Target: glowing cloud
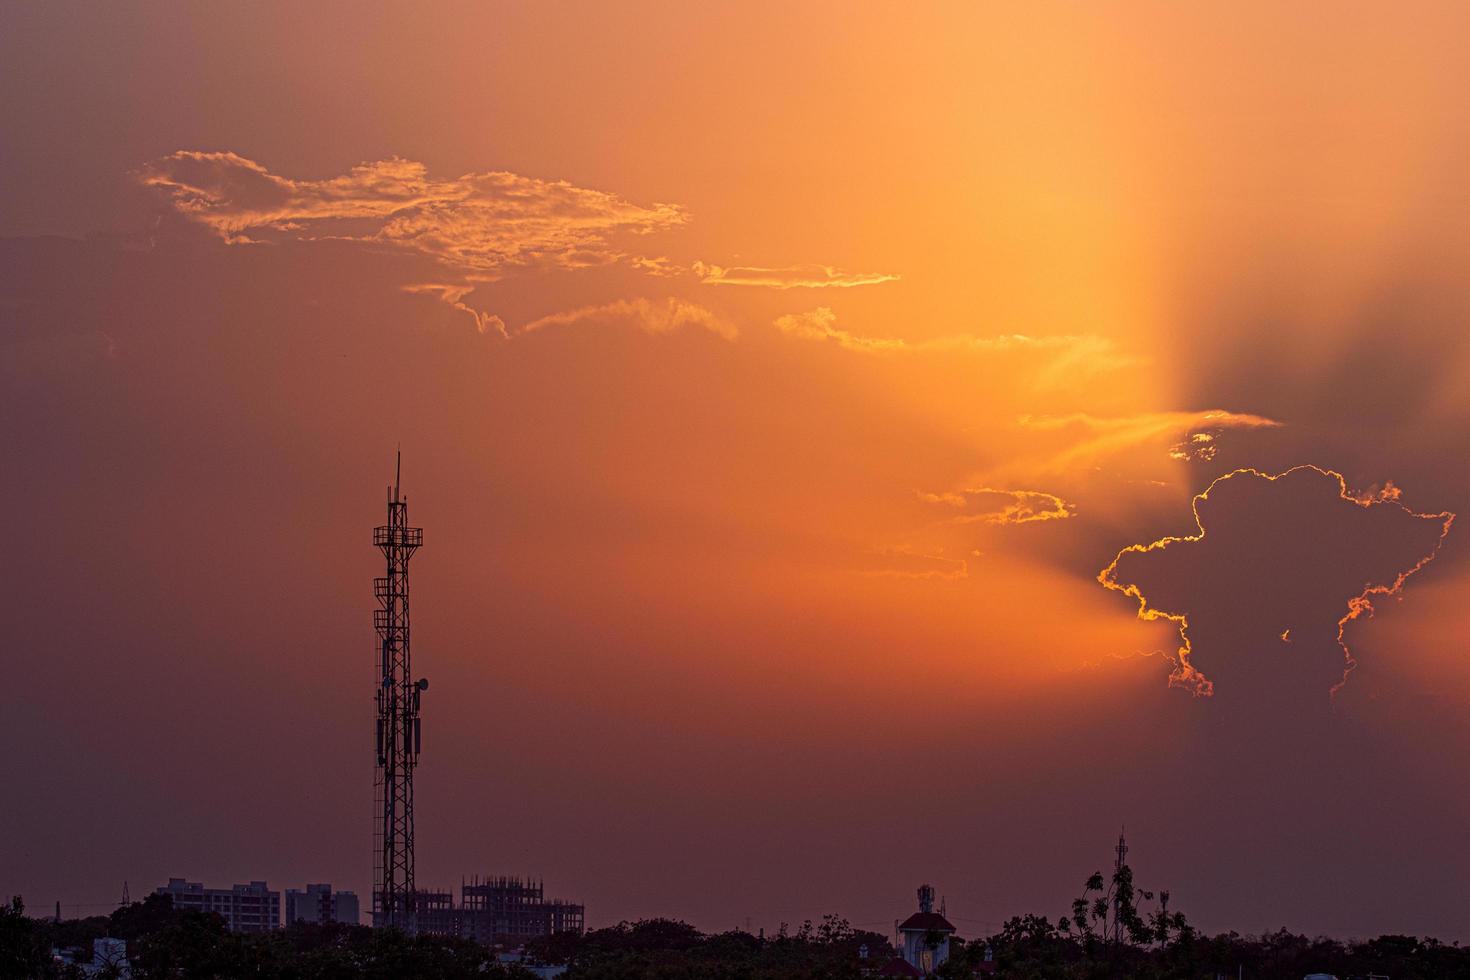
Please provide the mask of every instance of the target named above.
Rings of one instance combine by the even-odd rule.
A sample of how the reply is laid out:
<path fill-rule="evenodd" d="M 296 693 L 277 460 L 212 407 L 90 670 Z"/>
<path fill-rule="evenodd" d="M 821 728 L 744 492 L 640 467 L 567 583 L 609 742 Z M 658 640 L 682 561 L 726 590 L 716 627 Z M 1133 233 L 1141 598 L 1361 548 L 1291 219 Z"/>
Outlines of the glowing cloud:
<path fill-rule="evenodd" d="M 925 502 L 939 504 L 965 511 L 945 522 L 956 525 L 970 524 L 1015 525 L 1035 522 L 1067 519 L 1074 516 L 1075 506 L 1050 493 L 1026 490 L 1002 490 L 986 488 L 971 488 L 956 492 L 932 493 L 919 492 L 918 497 Z"/>
<path fill-rule="evenodd" d="M 1400 491 L 1390 483 L 1382 490 L 1368 494 L 1350 492 L 1341 473 L 1305 463 L 1276 474 L 1267 474 L 1252 468 L 1237 469 L 1216 479 L 1203 491 L 1194 496 L 1191 505 L 1197 534 L 1165 537 L 1146 544 L 1133 544 L 1121 550 L 1096 578 L 1106 588 L 1132 597 L 1138 601 L 1138 617 L 1144 621 L 1167 620 L 1177 625 L 1180 642 L 1169 683 L 1190 690 L 1195 696 L 1211 696 L 1215 686 L 1192 662 L 1193 649 L 1187 612 L 1159 608 L 1145 595 L 1138 584 L 1117 579 L 1119 563 L 1127 556 L 1161 551 L 1180 544 L 1204 542 L 1207 530 L 1200 508 L 1216 490 L 1237 479 L 1257 479 L 1272 483 L 1294 474 L 1314 473 L 1336 482 L 1337 499 L 1364 509 L 1389 506 L 1412 518 L 1440 523 L 1439 532 L 1432 547 L 1409 567 L 1394 573 L 1390 581 L 1364 584 L 1361 592 L 1344 599 L 1346 611 L 1337 621 L 1336 639 L 1344 657 L 1342 679 L 1329 690 L 1334 694 L 1341 688 L 1356 662 L 1345 640 L 1346 625 L 1363 614 L 1373 612 L 1372 598 L 1400 594 L 1408 578 L 1430 563 L 1437 555 L 1456 518 L 1454 512 L 1419 513 L 1399 503 Z M 1276 638 L 1288 644 L 1294 640 L 1292 628 L 1282 630 Z M 1270 533 L 1280 534 L 1280 528 L 1271 528 Z"/>
<path fill-rule="evenodd" d="M 895 339 L 859 337 L 836 327 L 836 315 L 830 308 L 820 307 L 809 312 L 783 315 L 774 321 L 775 326 L 785 335 L 806 340 L 829 341 L 844 349 L 865 352 L 897 351 L 910 349 L 904 341 Z"/>
<path fill-rule="evenodd" d="M 784 315 L 775 320 L 774 324 L 781 333 L 793 338 L 830 343 L 845 350 L 869 354 L 964 353 L 985 353 L 1023 351 L 1040 351 L 1052 354 L 1052 360 L 1038 378 L 1038 385 L 1045 386 L 1056 383 L 1063 374 L 1076 369 L 1088 374 L 1112 370 L 1135 363 L 1137 359 L 1117 352 L 1111 339 L 1089 335 L 1065 335 L 1034 337 L 1021 334 L 982 336 L 963 335 L 913 342 L 898 338 L 860 336 L 838 327 L 836 314 L 829 307 L 819 307 L 810 311 Z"/>
<path fill-rule="evenodd" d="M 774 268 L 721 266 L 697 261 L 685 267 L 663 256 L 649 257 L 628 252 L 626 240 L 679 228 L 690 219 L 685 209 L 673 204 L 638 205 L 612 193 L 500 171 L 467 174 L 451 179 L 431 179 L 424 164 L 399 158 L 358 164 L 345 174 L 325 179 L 291 179 L 270 172 L 265 166 L 235 153 L 180 150 L 145 164 L 133 174 L 144 185 L 162 194 L 178 214 L 207 228 L 228 244 L 331 240 L 355 242 L 427 258 L 443 265 L 458 281 L 413 283 L 406 290 L 433 296 L 473 318 L 480 333 L 508 334 L 500 317 L 473 307 L 464 300 L 478 284 L 498 281 L 516 269 L 545 268 L 572 270 L 619 264 L 654 277 L 692 277 L 705 284 L 759 286 L 778 289 L 861 286 L 897 279 L 887 273 L 854 273 L 819 264 Z"/>
<path fill-rule="evenodd" d="M 757 286 L 780 289 L 801 288 L 846 288 L 878 284 L 898 280 L 898 275 L 885 273 L 854 273 L 826 265 L 806 265 L 774 268 L 752 267 L 725 267 L 695 261 L 691 270 L 704 284 Z"/>
<path fill-rule="evenodd" d="M 386 245 L 431 257 L 477 281 L 494 281 L 510 266 L 539 264 L 568 267 L 607 264 L 623 257 L 610 241 L 617 234 L 641 235 L 680 226 L 688 220 L 685 211 L 671 204 L 637 205 L 611 193 L 504 172 L 470 173 L 451 180 L 430 179 L 423 164 L 398 158 L 360 164 L 341 176 L 318 180 L 297 180 L 272 174 L 263 165 L 230 152 L 178 151 L 144 165 L 136 174 L 141 183 L 166 195 L 180 214 L 209 228 L 228 242 L 254 241 L 253 235 L 303 240 L 332 238 Z"/>
<path fill-rule="evenodd" d="M 666 334 L 688 327 L 700 327 L 728 340 L 735 340 L 737 329 L 704 307 L 672 298 L 659 303 L 639 298 L 584 307 L 539 318 L 524 325 L 515 333 L 522 334 L 549 328 L 569 326 L 584 323 L 615 323 L 626 324 L 649 333 Z"/>
<path fill-rule="evenodd" d="M 1218 450 L 1220 435 L 1227 430 L 1247 430 L 1279 428 L 1283 423 L 1263 416 L 1212 409 L 1203 411 L 1168 411 L 1122 417 L 1102 418 L 1082 413 L 1059 416 L 1022 416 L 1018 421 L 1024 427 L 1042 430 L 1071 430 L 1082 437 L 1075 443 L 1039 465 L 1043 472 L 1070 471 L 1094 465 L 1097 460 L 1152 443 L 1171 445 L 1167 453 L 1172 460 L 1213 459 Z"/>
<path fill-rule="evenodd" d="M 1218 450 L 1215 433 L 1207 431 L 1199 431 L 1188 434 L 1187 438 L 1175 444 L 1169 452 L 1170 458 L 1182 461 L 1212 461 Z"/>
<path fill-rule="evenodd" d="M 470 316 L 475 322 L 480 333 L 495 333 L 502 337 L 509 338 L 509 333 L 502 318 L 494 314 L 478 310 L 463 302 L 463 298 L 474 289 L 473 284 L 463 283 L 417 283 L 404 286 L 404 291 L 415 294 L 427 294 L 436 296 L 454 308 Z"/>

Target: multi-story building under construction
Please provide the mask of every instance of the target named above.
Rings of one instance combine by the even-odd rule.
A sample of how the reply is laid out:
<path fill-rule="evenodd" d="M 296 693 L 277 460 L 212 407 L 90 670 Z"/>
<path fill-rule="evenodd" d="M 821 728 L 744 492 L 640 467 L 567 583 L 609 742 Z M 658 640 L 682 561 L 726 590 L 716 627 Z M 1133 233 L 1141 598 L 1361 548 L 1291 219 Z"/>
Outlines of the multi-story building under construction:
<path fill-rule="evenodd" d="M 515 877 L 494 877 L 481 879 L 477 876 L 462 883 L 459 904 L 454 905 L 452 892 L 419 891 L 415 897 L 419 933 L 458 936 L 486 943 L 514 943 L 562 932 L 582 933 L 585 923 L 584 905 L 544 897 L 543 882 Z"/>

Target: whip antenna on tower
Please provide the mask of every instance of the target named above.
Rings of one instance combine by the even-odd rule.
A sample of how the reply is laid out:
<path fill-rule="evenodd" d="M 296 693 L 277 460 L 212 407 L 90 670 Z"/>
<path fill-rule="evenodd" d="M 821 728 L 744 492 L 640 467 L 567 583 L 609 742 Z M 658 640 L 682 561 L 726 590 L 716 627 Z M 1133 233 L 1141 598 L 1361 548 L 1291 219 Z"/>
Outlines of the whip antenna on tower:
<path fill-rule="evenodd" d="M 377 814 L 373 916 L 374 926 L 399 928 L 412 934 L 417 931 L 416 888 L 414 874 L 414 812 L 413 775 L 421 747 L 420 702 L 428 680 L 413 678 L 411 663 L 408 566 L 413 555 L 422 544 L 422 529 L 408 526 L 407 501 L 401 494 L 401 451 L 396 456 L 394 484 L 388 488 L 387 524 L 374 529 L 373 542 L 386 559 L 386 576 L 374 579 L 374 594 L 378 604 L 374 617 L 378 660 L 375 792 Z"/>

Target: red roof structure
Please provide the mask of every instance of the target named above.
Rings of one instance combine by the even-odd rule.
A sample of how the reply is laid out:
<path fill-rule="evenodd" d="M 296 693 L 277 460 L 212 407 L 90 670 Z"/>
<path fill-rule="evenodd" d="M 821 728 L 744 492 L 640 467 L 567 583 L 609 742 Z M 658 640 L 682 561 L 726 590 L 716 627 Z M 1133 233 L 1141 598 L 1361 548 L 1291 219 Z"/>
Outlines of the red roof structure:
<path fill-rule="evenodd" d="M 900 931 L 938 932 L 955 933 L 956 929 L 943 915 L 930 911 L 921 911 L 913 914 L 905 920 L 899 927 Z"/>
<path fill-rule="evenodd" d="M 887 961 L 877 972 L 877 976 L 884 977 L 923 977 L 924 975 L 919 969 L 900 957 L 896 957 Z"/>

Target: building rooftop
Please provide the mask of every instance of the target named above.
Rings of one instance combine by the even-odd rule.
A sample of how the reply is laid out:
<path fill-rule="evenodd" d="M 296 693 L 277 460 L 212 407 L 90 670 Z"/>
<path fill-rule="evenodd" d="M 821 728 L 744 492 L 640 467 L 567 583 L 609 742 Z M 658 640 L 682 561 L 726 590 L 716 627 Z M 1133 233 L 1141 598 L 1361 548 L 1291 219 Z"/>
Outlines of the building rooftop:
<path fill-rule="evenodd" d="M 923 932 L 936 931 L 953 933 L 958 930 L 940 913 L 920 911 L 913 914 L 905 920 L 899 927 L 900 931 L 914 931 Z"/>

